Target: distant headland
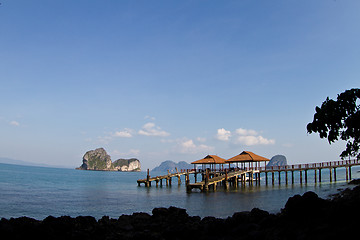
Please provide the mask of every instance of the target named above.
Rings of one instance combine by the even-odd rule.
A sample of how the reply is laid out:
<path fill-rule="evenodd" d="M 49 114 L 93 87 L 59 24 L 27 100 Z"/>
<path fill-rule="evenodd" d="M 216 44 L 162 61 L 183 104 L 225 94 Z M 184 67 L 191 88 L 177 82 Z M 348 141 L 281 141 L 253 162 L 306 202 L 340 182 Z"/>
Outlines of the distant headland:
<path fill-rule="evenodd" d="M 75 169 L 82 170 L 87 170 L 108 171 L 112 171 L 133 172 L 137 172 L 141 171 L 141 165 L 139 160 L 135 158 L 127 159 L 119 159 L 113 162 L 112 161 L 110 155 L 108 155 L 104 148 L 96 148 L 98 149 L 88 151 L 84 154 L 83 159 L 83 164 L 79 167 Z"/>

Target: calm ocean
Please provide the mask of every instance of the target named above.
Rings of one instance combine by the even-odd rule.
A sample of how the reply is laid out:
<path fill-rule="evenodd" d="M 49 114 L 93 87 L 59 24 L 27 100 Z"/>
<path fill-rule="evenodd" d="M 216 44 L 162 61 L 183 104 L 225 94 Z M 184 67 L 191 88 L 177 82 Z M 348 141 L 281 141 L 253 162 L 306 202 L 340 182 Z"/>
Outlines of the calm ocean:
<path fill-rule="evenodd" d="M 146 172 L 118 172 L 84 171 L 69 169 L 37 167 L 5 164 L 0 164 L 0 216 L 5 218 L 26 216 L 38 219 L 42 219 L 50 215 L 55 216 L 67 215 L 72 217 L 89 215 L 99 218 L 105 215 L 116 218 L 123 214 L 131 214 L 135 212 L 144 212 L 151 213 L 153 208 L 174 206 L 187 209 L 188 214 L 194 216 L 212 216 L 225 218 L 239 211 L 249 211 L 255 207 L 274 213 L 279 212 L 289 197 L 298 194 L 302 194 L 307 191 L 314 191 L 320 196 L 326 198 L 331 194 L 337 193 L 339 189 L 343 189 L 349 187 L 345 181 L 345 170 L 337 170 L 337 183 L 329 183 L 329 170 L 322 170 L 322 183 L 314 183 L 312 170 L 308 172 L 309 183 L 300 185 L 299 176 L 295 174 L 297 183 L 286 186 L 285 183 L 265 186 L 266 181 L 262 180 L 261 186 L 248 186 L 244 188 L 240 187 L 226 191 L 219 187 L 216 192 L 202 193 L 198 192 L 186 193 L 185 184 L 168 187 L 157 187 L 146 188 L 142 186 L 138 188 L 136 180 L 146 176 Z M 352 178 L 360 178 L 359 167 L 352 167 Z M 285 179 L 284 175 L 281 179 Z"/>

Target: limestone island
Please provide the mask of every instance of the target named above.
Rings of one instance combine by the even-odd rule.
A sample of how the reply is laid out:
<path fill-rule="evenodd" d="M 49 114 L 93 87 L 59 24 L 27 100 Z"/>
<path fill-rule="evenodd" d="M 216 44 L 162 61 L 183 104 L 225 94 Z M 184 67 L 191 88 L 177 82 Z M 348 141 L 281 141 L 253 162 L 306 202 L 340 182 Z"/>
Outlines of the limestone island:
<path fill-rule="evenodd" d="M 82 170 L 87 170 L 108 171 L 112 171 L 133 172 L 137 172 L 141 171 L 141 165 L 139 160 L 135 158 L 127 159 L 119 159 L 113 162 L 112 161 L 110 155 L 108 155 L 104 148 L 96 148 L 98 149 L 88 151 L 84 154 L 83 159 L 83 164 L 79 167 L 75 169 Z"/>

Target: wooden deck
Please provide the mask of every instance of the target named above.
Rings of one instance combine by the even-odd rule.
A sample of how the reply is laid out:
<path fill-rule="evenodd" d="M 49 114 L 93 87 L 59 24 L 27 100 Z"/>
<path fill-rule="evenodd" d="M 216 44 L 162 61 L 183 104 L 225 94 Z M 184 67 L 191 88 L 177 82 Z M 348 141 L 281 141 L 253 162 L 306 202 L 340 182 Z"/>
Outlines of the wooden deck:
<path fill-rule="evenodd" d="M 208 191 L 210 186 L 212 186 L 215 191 L 218 183 L 220 182 L 224 183 L 225 188 L 229 188 L 229 182 L 233 182 L 235 187 L 236 186 L 239 179 L 243 182 L 245 182 L 247 178 L 246 179 L 246 174 L 250 175 L 248 179 L 251 181 L 253 180 L 253 176 L 255 173 L 259 173 L 259 171 L 257 170 L 250 169 L 248 170 L 241 170 L 226 172 L 228 171 L 220 172 L 213 177 L 214 178 L 209 178 L 210 173 L 206 173 L 206 176 L 207 175 L 203 181 L 191 184 L 187 184 L 187 191 L 190 192 L 194 189 L 199 189 L 202 191 Z"/>

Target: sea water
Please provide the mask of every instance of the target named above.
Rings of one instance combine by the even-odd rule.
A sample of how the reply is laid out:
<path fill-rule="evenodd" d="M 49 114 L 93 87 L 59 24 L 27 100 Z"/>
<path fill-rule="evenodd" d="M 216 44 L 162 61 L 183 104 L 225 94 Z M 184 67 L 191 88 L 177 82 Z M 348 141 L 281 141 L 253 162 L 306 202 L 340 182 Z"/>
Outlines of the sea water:
<path fill-rule="evenodd" d="M 138 186 L 136 180 L 147 177 L 145 172 L 122 172 L 84 171 L 72 169 L 37 167 L 6 164 L 0 164 L 0 217 L 8 218 L 26 216 L 38 219 L 43 219 L 48 216 L 93 216 L 98 219 L 105 215 L 116 218 L 123 214 L 131 214 L 135 212 L 142 212 L 151 213 L 152 209 L 158 207 L 168 207 L 173 206 L 186 209 L 189 215 L 202 217 L 211 216 L 224 218 L 232 216 L 234 212 L 249 211 L 253 208 L 259 208 L 274 213 L 279 212 L 284 206 L 288 198 L 296 194 L 302 194 L 307 191 L 314 191 L 321 197 L 326 198 L 342 189 L 349 187 L 345 179 L 345 169 L 337 169 L 337 182 L 329 182 L 329 169 L 322 170 L 322 182 L 314 183 L 314 171 L 308 171 L 308 183 L 304 184 L 304 172 L 303 175 L 303 184 L 299 183 L 299 172 L 295 172 L 295 183 L 291 185 L 291 174 L 288 175 L 289 179 L 288 184 L 285 183 L 285 175 L 281 174 L 281 181 L 279 185 L 277 172 L 275 176 L 275 185 L 271 184 L 271 174 L 268 174 L 268 185 L 265 185 L 265 175 L 261 175 L 261 184 L 242 187 L 241 183 L 237 188 L 232 187 L 228 191 L 219 186 L 216 192 L 212 191 L 205 193 L 194 191 L 187 194 L 184 182 L 179 186 L 175 177 L 171 187 L 165 187 L 165 181 L 162 187 L 156 187 L 154 183 L 152 187 Z M 360 178 L 359 167 L 352 167 L 352 178 Z M 155 176 L 160 174 L 150 173 Z"/>

